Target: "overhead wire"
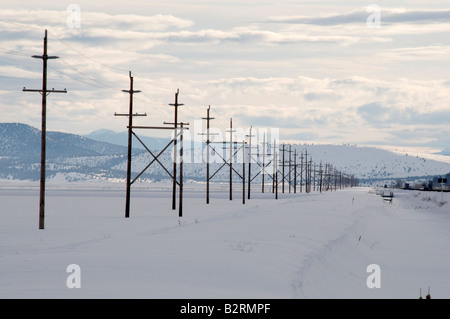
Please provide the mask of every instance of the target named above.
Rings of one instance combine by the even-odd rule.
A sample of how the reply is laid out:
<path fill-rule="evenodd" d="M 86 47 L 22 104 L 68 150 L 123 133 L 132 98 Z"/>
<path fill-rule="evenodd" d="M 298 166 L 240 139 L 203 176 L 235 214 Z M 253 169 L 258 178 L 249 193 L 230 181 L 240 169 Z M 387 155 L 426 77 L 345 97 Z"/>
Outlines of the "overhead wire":
<path fill-rule="evenodd" d="M 99 88 L 118 90 L 120 89 L 102 82 L 81 71 L 75 66 L 68 62 L 64 58 L 57 59 L 66 65 L 83 77 L 89 81 L 89 82 L 76 78 L 72 75 L 51 66 L 49 66 L 51 69 L 74 80 L 87 85 L 93 85 Z M 53 38 L 77 54 L 96 64 L 109 69 L 122 72 L 129 72 L 129 70 L 106 64 L 95 59 L 85 54 L 65 41 L 61 39 L 52 32 L 47 29 L 47 33 Z M 168 91 L 173 91 L 173 88 L 169 88 L 156 84 L 155 81 L 151 81 L 147 78 L 138 74 L 134 74 L 133 76 L 156 88 Z M 10 21 L 0 18 L 0 22 L 2 22 L 21 27 L 36 30 L 43 30 L 37 27 Z M 7 54 L 24 56 L 28 57 L 30 55 L 25 53 L 0 47 L 0 50 Z M 198 106 L 207 107 L 209 104 L 201 102 L 185 94 L 184 98 L 192 102 Z M 166 104 L 156 101 L 144 92 L 142 92 L 143 97 L 156 106 L 164 106 Z M 186 110 L 199 119 L 203 117 L 199 112 L 186 104 L 185 106 Z M 216 113 L 219 109 L 215 109 Z"/>

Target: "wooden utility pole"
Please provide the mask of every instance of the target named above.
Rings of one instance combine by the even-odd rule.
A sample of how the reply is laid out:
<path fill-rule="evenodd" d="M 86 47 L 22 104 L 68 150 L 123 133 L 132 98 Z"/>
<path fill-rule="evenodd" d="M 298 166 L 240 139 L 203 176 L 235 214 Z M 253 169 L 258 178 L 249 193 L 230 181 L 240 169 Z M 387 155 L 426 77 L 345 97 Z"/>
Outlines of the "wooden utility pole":
<path fill-rule="evenodd" d="M 300 163 L 300 193 L 302 193 L 303 189 L 303 152 L 301 152 Z"/>
<path fill-rule="evenodd" d="M 274 176 L 275 184 L 275 194 L 276 194 L 275 198 L 278 199 L 278 159 L 278 153 L 276 147 L 276 142 L 274 139 L 274 147 L 275 155 L 274 153 L 275 158 L 275 162 L 274 160 L 275 166 L 275 178 Z"/>
<path fill-rule="evenodd" d="M 165 125 L 173 125 L 173 130 L 177 131 L 178 124 L 180 124 L 180 136 L 179 134 L 180 142 L 180 149 L 179 153 L 180 159 L 180 175 L 179 182 L 177 182 L 176 171 L 176 166 L 173 173 L 174 186 L 172 196 L 172 209 L 175 210 L 176 208 L 176 185 L 179 184 L 179 217 L 182 217 L 183 203 L 183 135 L 184 129 L 189 129 L 184 127 L 185 125 L 189 127 L 189 123 L 179 122 L 180 123 L 174 122 L 175 123 L 168 122 L 164 122 Z M 175 133 L 174 140 L 174 145 L 178 138 L 178 133 Z M 174 155 L 174 163 L 176 163 L 177 154 L 174 152 L 173 157 Z M 177 105 L 183 105 L 182 103 Z"/>
<path fill-rule="evenodd" d="M 297 185 L 297 153 L 295 148 L 294 153 L 294 193 L 296 193 Z"/>
<path fill-rule="evenodd" d="M 232 136 L 233 132 L 235 132 L 232 127 L 232 118 L 230 118 L 230 127 L 229 131 L 230 135 L 230 153 L 229 172 L 229 200 L 232 200 L 232 175 L 233 167 L 232 169 L 233 155 L 233 140 Z"/>
<path fill-rule="evenodd" d="M 207 131 L 206 133 L 207 139 L 206 143 L 207 157 L 207 162 L 206 183 L 206 204 L 209 204 L 210 182 L 210 120 L 211 120 L 215 119 L 210 117 L 210 106 L 209 104 L 207 111 L 207 117 L 205 118 L 201 118 L 207 121 Z M 199 134 L 202 135 L 206 135 L 202 133 L 201 133 Z"/>
<path fill-rule="evenodd" d="M 266 135 L 264 131 L 263 140 L 263 152 L 262 169 L 262 193 L 264 193 L 265 183 L 265 162 L 266 144 L 266 140 L 265 142 Z"/>
<path fill-rule="evenodd" d="M 178 127 L 178 107 L 183 105 L 185 104 L 182 104 L 178 103 L 178 98 L 179 90 L 178 88 L 175 94 L 175 102 L 174 104 L 170 104 L 168 105 L 174 106 L 174 136 L 173 157 L 173 177 L 172 198 L 172 210 L 176 210 L 176 190 L 177 182 L 176 178 L 177 172 L 177 163 L 176 159 L 177 155 L 177 149 Z"/>
<path fill-rule="evenodd" d="M 322 173 L 323 175 L 322 166 L 322 161 L 319 166 L 319 188 L 321 194 L 322 191 Z"/>
<path fill-rule="evenodd" d="M 132 120 L 134 116 L 146 116 L 146 114 L 133 114 L 133 94 L 142 92 L 139 90 L 133 90 L 133 78 L 131 75 L 131 71 L 129 71 L 130 85 L 130 89 L 121 91 L 129 94 L 129 110 L 128 114 L 121 114 L 115 113 L 114 116 L 126 116 L 129 118 L 128 131 L 128 144 L 127 165 L 126 188 L 126 199 L 125 214 L 125 218 L 129 218 L 130 214 L 130 205 L 131 183 L 131 168 L 132 146 L 132 133 L 133 135 L 132 128 L 133 122 Z"/>
<path fill-rule="evenodd" d="M 42 89 L 29 89 L 23 88 L 23 92 L 39 92 L 42 96 L 42 111 L 41 134 L 41 160 L 40 183 L 40 192 L 39 215 L 39 229 L 45 229 L 45 183 L 46 175 L 45 171 L 46 161 L 46 98 L 49 93 L 67 93 L 66 89 L 62 90 L 47 90 L 47 61 L 50 59 L 57 59 L 57 56 L 48 56 L 47 51 L 47 30 L 45 30 L 44 40 L 43 47 L 43 55 L 34 55 L 31 57 L 41 59 L 43 60 L 43 72 Z"/>
<path fill-rule="evenodd" d="M 272 193 L 275 193 L 275 180 L 276 164 L 276 159 L 277 161 L 275 154 L 275 140 L 274 138 L 274 143 L 272 147 L 273 153 L 273 166 L 272 183 Z"/>
<path fill-rule="evenodd" d="M 183 127 L 184 123 L 182 121 L 180 124 L 181 128 L 180 135 L 180 172 L 179 191 L 179 217 L 182 217 L 183 205 Z M 176 187 L 176 182 L 175 185 Z"/>
<path fill-rule="evenodd" d="M 313 178 L 313 191 L 316 191 L 316 163 L 314 163 L 314 167 L 313 172 L 314 173 Z"/>
<path fill-rule="evenodd" d="M 248 188 L 247 192 L 248 194 L 248 199 L 250 199 L 251 189 L 251 170 L 252 152 L 252 125 L 250 128 L 248 138 L 249 136 L 249 151 L 248 170 L 248 184 L 247 188 Z"/>
<path fill-rule="evenodd" d="M 245 193 L 245 144 L 246 144 L 244 139 L 243 142 L 242 146 L 243 152 L 242 151 L 243 160 L 243 166 L 242 177 L 243 185 L 242 191 L 243 189 L 242 197 L 242 201 L 244 205 L 245 203 L 245 198 L 246 194 Z M 250 180 L 250 177 L 249 178 Z"/>
<path fill-rule="evenodd" d="M 283 142 L 282 155 L 282 192 L 284 195 L 285 185 L 285 145 Z"/>
<path fill-rule="evenodd" d="M 307 161 L 308 155 L 308 154 L 306 149 L 305 156 L 305 192 L 308 193 L 309 193 L 308 188 L 308 159 Z"/>
<path fill-rule="evenodd" d="M 291 193 L 292 179 L 291 180 L 292 163 L 292 148 L 291 150 L 292 145 L 289 144 L 289 152 L 288 150 L 289 154 L 289 193 Z"/>

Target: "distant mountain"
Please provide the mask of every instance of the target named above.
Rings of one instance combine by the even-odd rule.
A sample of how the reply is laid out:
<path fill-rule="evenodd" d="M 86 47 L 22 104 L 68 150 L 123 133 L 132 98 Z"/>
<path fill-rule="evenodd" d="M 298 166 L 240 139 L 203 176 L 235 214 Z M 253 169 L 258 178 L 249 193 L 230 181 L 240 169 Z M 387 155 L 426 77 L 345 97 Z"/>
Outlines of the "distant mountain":
<path fill-rule="evenodd" d="M 51 131 L 48 131 L 46 135 L 47 139 L 47 155 L 50 157 L 89 156 L 109 155 L 126 152 L 127 148 L 118 145 L 96 141 L 78 135 Z M 40 157 L 41 145 L 41 131 L 28 125 L 19 123 L 0 123 L 0 155 L 5 156 L 22 157 L 25 155 L 30 158 Z"/>
<path fill-rule="evenodd" d="M 308 156 L 312 158 L 314 162 L 330 163 L 338 169 L 344 172 L 351 172 L 361 180 L 374 180 L 405 179 L 409 177 L 422 177 L 450 173 L 450 161 L 444 162 L 411 155 L 406 153 L 402 154 L 392 152 L 387 150 L 374 147 L 370 147 L 347 145 L 322 145 L 296 145 L 297 152 L 299 153 L 308 151 Z"/>
<path fill-rule="evenodd" d="M 92 132 L 84 137 L 94 140 L 105 142 L 128 147 L 128 132 L 116 132 L 111 130 L 105 129 L 101 129 Z M 152 150 L 162 150 L 170 141 L 169 137 L 166 139 L 162 138 L 150 137 L 143 135 L 138 135 L 145 145 Z M 133 137 L 133 142 L 132 147 L 134 148 L 145 149 L 140 142 Z"/>
<path fill-rule="evenodd" d="M 117 164 L 117 161 L 122 161 L 125 156 L 126 159 L 127 148 L 122 146 L 92 140 L 78 135 L 59 132 L 48 131 L 46 136 L 47 138 L 47 177 L 51 177 L 62 172 L 76 174 L 81 174 L 80 176 L 90 175 L 100 173 L 105 173 L 101 167 L 98 171 L 92 168 L 96 166 L 92 161 L 106 164 L 109 162 L 110 167 Z M 0 123 L 0 178 L 35 180 L 39 179 L 41 148 L 41 131 L 38 129 L 25 124 L 17 123 Z"/>
<path fill-rule="evenodd" d="M 448 147 L 446 148 L 437 154 L 448 156 L 450 156 L 450 147 Z"/>
<path fill-rule="evenodd" d="M 99 130 L 88 135 L 90 138 L 72 134 L 57 132 L 47 132 L 47 178 L 62 181 L 111 180 L 125 180 L 127 163 L 127 146 L 127 133 L 117 133 L 106 130 Z M 378 148 L 344 145 L 294 145 L 292 147 L 292 155 L 295 149 L 298 155 L 297 164 L 301 155 L 315 163 L 318 171 L 321 164 L 332 164 L 335 169 L 353 175 L 361 181 L 371 183 L 378 181 L 395 181 L 395 179 L 411 179 L 416 180 L 421 177 L 444 175 L 450 172 L 450 161 L 445 162 L 404 154 L 400 154 Z M 0 123 L 0 179 L 38 180 L 40 169 L 40 130 L 24 124 L 16 123 Z M 198 148 L 191 149 L 192 144 L 186 142 L 184 146 L 184 180 L 205 181 L 206 167 L 204 144 L 197 144 Z M 172 153 L 170 147 L 140 176 L 140 180 L 152 180 L 157 181 L 171 179 L 167 172 L 172 172 Z M 228 151 L 217 146 L 216 152 L 210 152 L 211 162 L 210 171 L 214 182 L 228 182 L 230 169 L 223 162 L 223 158 L 228 160 Z M 154 158 L 148 151 L 137 148 L 139 143 L 134 141 L 132 164 L 133 177 L 142 172 Z M 262 157 L 259 149 L 254 151 L 253 158 L 259 162 L 252 165 L 252 178 L 259 174 L 254 183 L 260 183 Z M 142 137 L 151 151 L 163 148 L 169 140 Z M 243 167 L 238 161 L 240 157 L 240 152 L 233 159 L 233 169 L 240 173 Z M 266 169 L 266 174 L 272 174 L 273 167 Z M 239 181 L 238 175 L 233 172 L 233 180 Z M 264 163 L 271 163 L 271 157 L 267 156 Z M 285 152 L 285 162 L 289 162 L 288 153 Z M 270 176 L 265 180 L 270 183 Z M 98 138 L 104 141 L 93 140 Z"/>

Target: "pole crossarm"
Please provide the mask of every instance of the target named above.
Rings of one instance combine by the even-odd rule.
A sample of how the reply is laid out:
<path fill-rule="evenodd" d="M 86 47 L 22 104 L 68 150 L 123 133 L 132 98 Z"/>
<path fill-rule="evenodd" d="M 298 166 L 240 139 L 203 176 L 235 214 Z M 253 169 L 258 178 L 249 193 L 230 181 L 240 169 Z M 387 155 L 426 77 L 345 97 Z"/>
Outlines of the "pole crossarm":
<path fill-rule="evenodd" d="M 114 113 L 114 116 L 130 116 L 130 115 L 130 114 L 128 113 Z M 135 114 L 131 114 L 131 115 L 132 116 L 134 117 L 139 116 L 147 116 L 147 114 L 145 113 L 142 114 L 138 113 L 133 113 Z"/>
<path fill-rule="evenodd" d="M 131 126 L 132 129 L 159 129 L 174 130 L 174 127 L 160 126 Z M 189 128 L 183 128 L 183 130 L 189 130 Z"/>

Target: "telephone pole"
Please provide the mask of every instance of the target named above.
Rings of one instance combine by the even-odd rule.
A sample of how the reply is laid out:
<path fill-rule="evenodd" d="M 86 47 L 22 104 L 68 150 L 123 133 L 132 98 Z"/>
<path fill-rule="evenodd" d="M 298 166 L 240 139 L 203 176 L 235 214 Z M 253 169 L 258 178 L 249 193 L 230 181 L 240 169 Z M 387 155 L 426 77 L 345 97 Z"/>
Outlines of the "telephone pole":
<path fill-rule="evenodd" d="M 297 151 L 295 148 L 294 153 L 294 193 L 296 193 L 297 181 Z"/>
<path fill-rule="evenodd" d="M 243 159 L 242 176 L 242 180 L 243 182 L 242 187 L 243 185 L 242 191 L 243 189 L 242 198 L 242 203 L 245 204 L 245 169 L 245 141 L 244 139 L 242 143 L 242 148 L 243 152 L 242 153 Z M 250 177 L 249 178 L 250 180 Z M 249 186 L 250 188 L 250 185 Z"/>
<path fill-rule="evenodd" d="M 233 167 L 232 169 L 233 155 L 233 137 L 232 135 L 235 130 L 233 130 L 232 123 L 232 118 L 230 118 L 230 127 L 229 131 L 230 135 L 230 152 L 229 173 L 229 199 L 232 200 L 232 175 Z"/>
<path fill-rule="evenodd" d="M 207 121 L 207 130 L 206 134 L 202 133 L 199 134 L 202 135 L 206 135 L 207 137 L 206 146 L 207 154 L 207 158 L 206 187 L 206 204 L 209 204 L 210 187 L 209 183 L 210 183 L 210 135 L 210 120 L 211 120 L 215 119 L 210 117 L 210 106 L 209 104 L 207 111 L 207 117 L 205 118 L 201 118 Z M 212 135 L 216 135 L 218 134 L 214 134 Z"/>
<path fill-rule="evenodd" d="M 252 126 L 250 126 L 249 135 L 246 136 L 249 137 L 249 151 L 248 170 L 248 199 L 250 199 L 251 194 L 251 170 L 252 152 L 252 136 L 253 138 L 252 131 Z"/>
<path fill-rule="evenodd" d="M 292 156 L 291 156 L 292 154 L 291 145 L 289 145 L 289 152 L 288 150 L 289 156 L 289 164 L 288 168 L 289 172 L 289 180 L 288 178 L 289 186 L 289 193 L 291 193 L 291 170 Z"/>
<path fill-rule="evenodd" d="M 148 116 L 145 114 L 139 114 L 137 113 L 133 114 L 133 94 L 142 92 L 139 90 L 133 90 L 133 78 L 131 75 L 131 71 L 129 71 L 130 85 L 130 89 L 121 91 L 129 94 L 129 113 L 125 114 L 115 113 L 114 116 L 126 116 L 129 118 L 128 131 L 128 143 L 127 166 L 126 189 L 126 199 L 125 214 L 125 218 L 129 218 L 130 212 L 130 205 L 131 183 L 131 168 L 132 146 L 132 126 L 133 121 L 132 120 L 134 116 Z"/>
<path fill-rule="evenodd" d="M 278 199 L 278 160 L 279 162 L 278 153 L 279 149 L 277 149 L 276 142 L 275 138 L 274 141 L 274 167 L 275 167 L 274 171 L 275 177 L 274 175 L 275 193 L 275 199 L 279 200 Z M 279 148 L 279 146 L 277 147 Z"/>
<path fill-rule="evenodd" d="M 262 169 L 262 193 L 264 193 L 265 183 L 264 177 L 265 173 L 265 162 L 266 144 L 265 138 L 266 136 L 264 131 L 263 140 L 263 152 Z"/>
<path fill-rule="evenodd" d="M 282 155 L 282 192 L 284 195 L 285 185 L 285 145 L 283 142 Z"/>
<path fill-rule="evenodd" d="M 303 152 L 301 152 L 300 161 L 300 193 L 302 193 L 303 189 L 303 157 L 304 159 L 303 154 Z"/>
<path fill-rule="evenodd" d="M 56 59 L 60 57 L 54 56 L 48 56 L 47 51 L 47 30 L 45 30 L 45 33 L 43 45 L 43 55 L 34 55 L 31 57 L 41 59 L 43 60 L 43 72 L 42 89 L 29 89 L 23 88 L 23 92 L 39 92 L 42 96 L 42 112 L 41 135 L 41 160 L 40 183 L 40 193 L 39 216 L 39 229 L 45 229 L 45 181 L 46 175 L 45 171 L 46 161 L 46 98 L 49 93 L 67 93 L 66 89 L 62 90 L 54 90 L 56 89 L 47 90 L 47 61 L 50 59 Z"/>
<path fill-rule="evenodd" d="M 178 124 L 178 107 L 183 105 L 185 104 L 179 104 L 178 102 L 178 98 L 179 90 L 178 88 L 175 94 L 175 102 L 174 104 L 170 104 L 168 105 L 174 106 L 174 141 L 173 162 L 173 183 L 172 204 L 172 210 L 176 210 L 176 188 L 177 182 L 176 178 L 177 164 L 176 160 L 177 152 L 177 144 L 178 128 L 177 130 Z"/>

